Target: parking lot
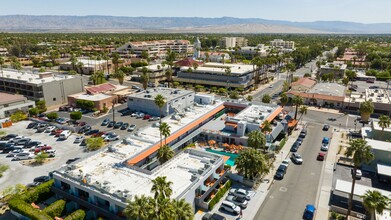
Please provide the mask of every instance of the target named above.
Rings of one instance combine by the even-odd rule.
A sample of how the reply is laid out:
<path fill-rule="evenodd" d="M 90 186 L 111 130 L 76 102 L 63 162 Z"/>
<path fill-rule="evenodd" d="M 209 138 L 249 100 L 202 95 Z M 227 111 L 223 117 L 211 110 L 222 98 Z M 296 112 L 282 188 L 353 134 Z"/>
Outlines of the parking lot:
<path fill-rule="evenodd" d="M 15 134 L 24 136 L 32 140 L 41 142 L 51 147 L 56 150 L 56 155 L 54 159 L 39 166 L 21 165 L 27 161 L 12 161 L 12 158 L 7 158 L 5 154 L 0 154 L 0 164 L 4 164 L 9 166 L 9 168 L 0 179 L 0 191 L 1 191 L 8 186 L 18 184 L 30 184 L 35 177 L 43 175 L 48 175 L 48 173 L 65 165 L 67 160 L 76 157 L 87 157 L 94 152 L 84 152 L 84 147 L 83 147 L 73 143 L 77 135 L 73 134 L 66 140 L 61 141 L 49 133 L 37 133 L 35 129 L 25 129 L 30 122 L 31 121 L 23 121 L 13 125 L 13 126 L 6 128 L 1 128 L 8 134 Z"/>

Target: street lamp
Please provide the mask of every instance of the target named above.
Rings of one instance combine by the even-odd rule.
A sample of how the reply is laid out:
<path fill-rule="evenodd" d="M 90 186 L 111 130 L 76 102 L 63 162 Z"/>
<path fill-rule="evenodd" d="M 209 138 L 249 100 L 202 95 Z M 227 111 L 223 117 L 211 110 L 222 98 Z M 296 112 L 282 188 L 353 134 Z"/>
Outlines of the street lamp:
<path fill-rule="evenodd" d="M 354 130 L 356 133 L 356 129 L 357 121 L 356 119 L 354 124 L 355 126 L 355 130 Z"/>

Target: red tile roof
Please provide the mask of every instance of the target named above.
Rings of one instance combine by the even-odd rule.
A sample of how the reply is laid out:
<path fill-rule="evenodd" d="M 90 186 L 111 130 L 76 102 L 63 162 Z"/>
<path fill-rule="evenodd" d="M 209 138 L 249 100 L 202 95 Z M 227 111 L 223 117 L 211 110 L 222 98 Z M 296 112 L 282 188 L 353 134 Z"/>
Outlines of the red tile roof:
<path fill-rule="evenodd" d="M 86 88 L 87 93 L 90 94 L 95 94 L 104 93 L 110 91 L 114 91 L 117 87 L 115 85 L 108 83 L 103 84 L 89 87 Z"/>
<path fill-rule="evenodd" d="M 192 67 L 194 63 L 197 63 L 199 65 L 203 65 L 203 63 L 201 62 L 195 61 L 194 59 L 190 58 L 185 58 L 185 59 L 175 62 L 175 65 L 180 67 L 185 66 Z"/>
<path fill-rule="evenodd" d="M 303 98 L 318 99 L 332 101 L 338 101 L 342 102 L 344 101 L 344 97 L 342 96 L 334 96 L 322 94 L 311 93 L 307 93 L 301 92 L 292 91 L 287 94 L 290 94 L 299 96 Z"/>
<path fill-rule="evenodd" d="M 291 85 L 292 87 L 295 86 L 303 86 L 308 88 L 312 88 L 316 83 L 316 81 L 310 78 L 304 77 L 305 78 L 301 78 L 295 82 L 294 81 Z"/>

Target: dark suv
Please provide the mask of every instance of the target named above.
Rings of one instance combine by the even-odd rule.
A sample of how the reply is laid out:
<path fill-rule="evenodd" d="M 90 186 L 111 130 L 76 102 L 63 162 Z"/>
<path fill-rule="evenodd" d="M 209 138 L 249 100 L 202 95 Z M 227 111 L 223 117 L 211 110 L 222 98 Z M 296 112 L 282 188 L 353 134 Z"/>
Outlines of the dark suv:
<path fill-rule="evenodd" d="M 226 218 L 225 217 L 215 213 L 211 214 L 210 213 L 206 213 L 202 218 L 202 220 L 226 220 Z"/>
<path fill-rule="evenodd" d="M 282 180 L 283 179 L 287 169 L 287 166 L 283 165 L 280 165 L 278 168 L 276 173 L 274 177 L 276 179 Z"/>

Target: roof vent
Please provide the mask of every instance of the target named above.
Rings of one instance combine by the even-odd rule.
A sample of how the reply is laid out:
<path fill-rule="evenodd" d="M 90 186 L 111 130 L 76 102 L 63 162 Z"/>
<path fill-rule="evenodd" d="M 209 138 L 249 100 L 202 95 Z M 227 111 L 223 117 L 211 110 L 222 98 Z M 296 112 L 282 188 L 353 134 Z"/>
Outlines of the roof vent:
<path fill-rule="evenodd" d="M 17 79 L 20 80 L 21 78 L 21 76 L 17 76 Z"/>
<path fill-rule="evenodd" d="M 46 81 L 43 79 L 40 81 L 43 83 Z"/>
<path fill-rule="evenodd" d="M 29 80 L 28 78 L 29 82 L 32 82 L 33 78 L 29 78 Z"/>

